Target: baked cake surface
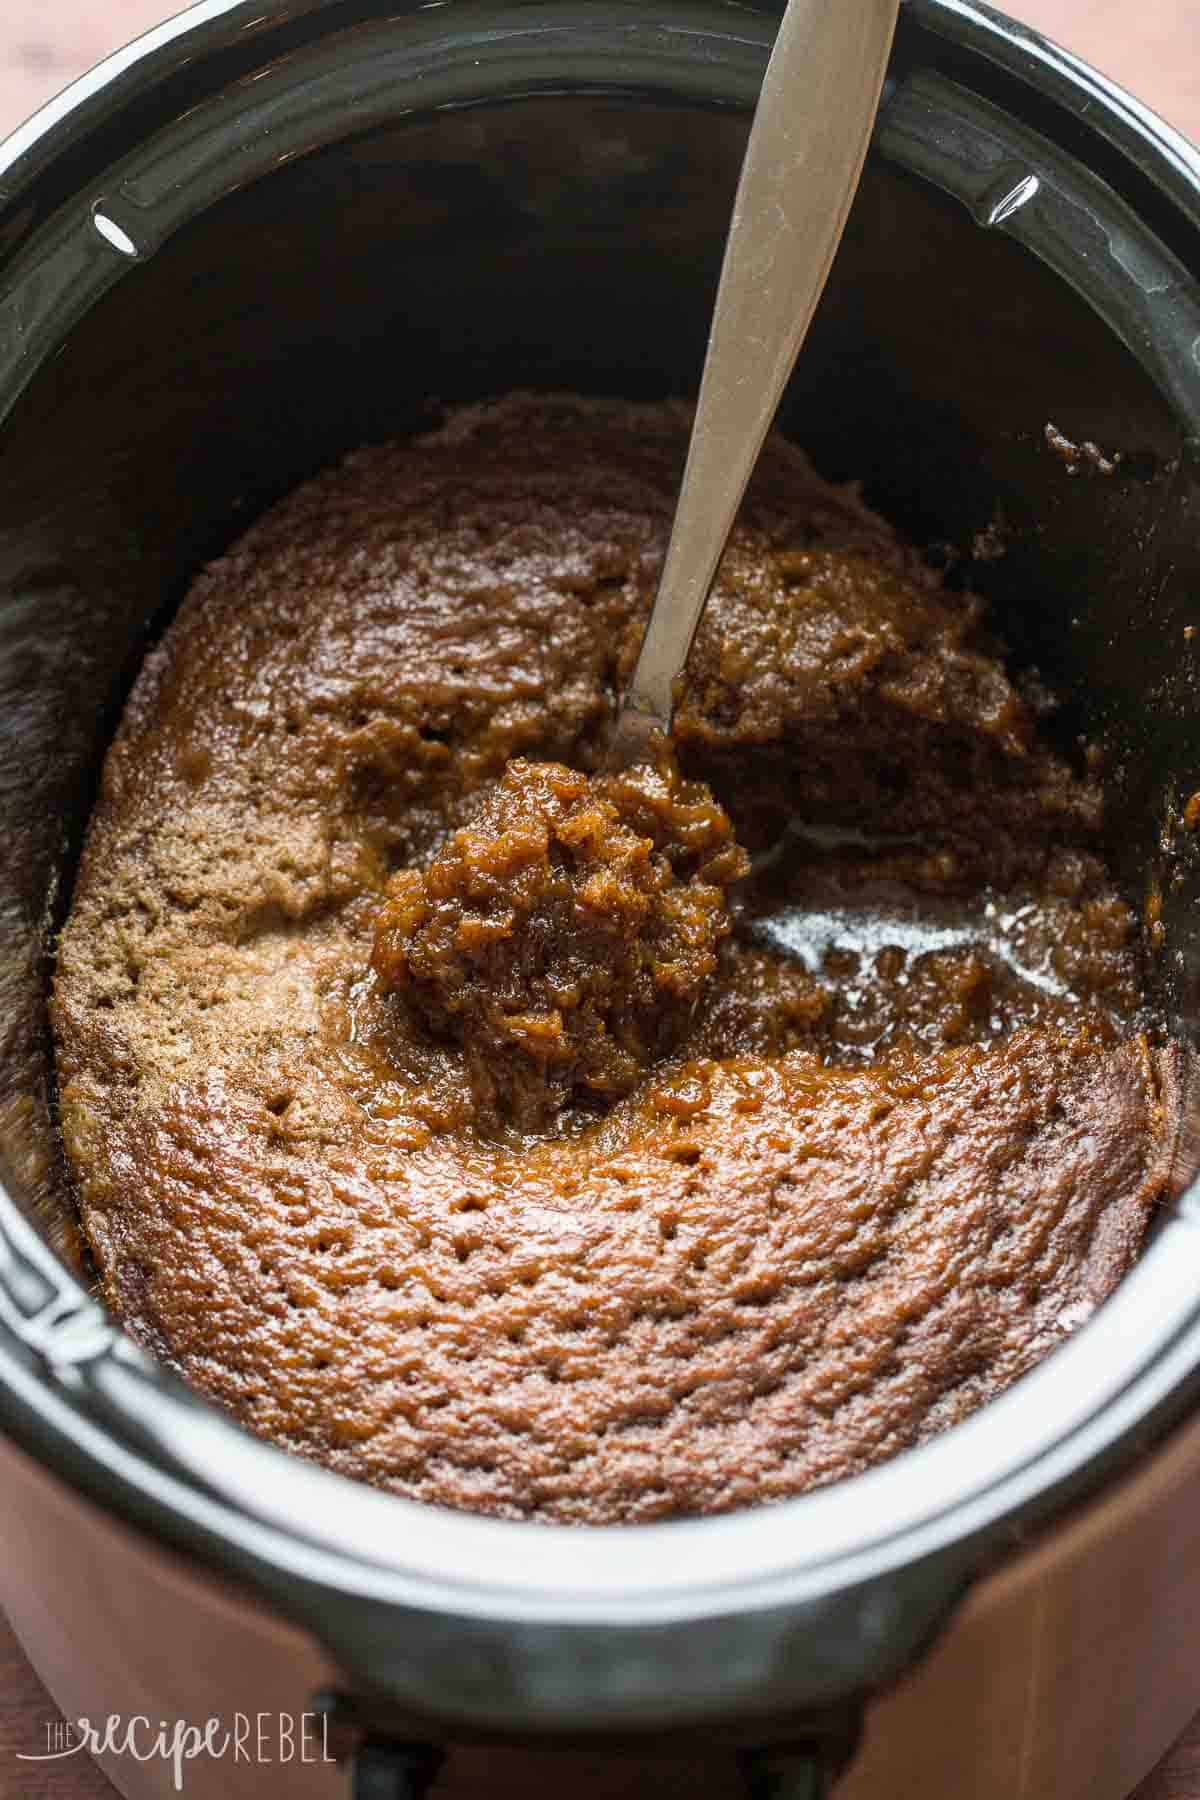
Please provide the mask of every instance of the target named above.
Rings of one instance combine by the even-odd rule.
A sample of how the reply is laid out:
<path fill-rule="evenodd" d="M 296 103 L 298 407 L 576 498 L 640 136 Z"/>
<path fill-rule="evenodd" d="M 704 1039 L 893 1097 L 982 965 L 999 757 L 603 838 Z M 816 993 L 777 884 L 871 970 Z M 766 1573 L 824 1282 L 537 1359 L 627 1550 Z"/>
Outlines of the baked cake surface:
<path fill-rule="evenodd" d="M 651 600 L 674 502 L 689 419 L 681 408 L 520 395 L 454 415 L 430 437 L 361 451 L 272 510 L 200 578 L 139 678 L 108 760 L 59 954 L 53 1002 L 64 1138 L 106 1297 L 143 1341 L 257 1432 L 334 1468 L 420 1499 L 505 1516 L 596 1522 L 643 1520 L 773 1500 L 866 1468 L 960 1419 L 1025 1371 L 1103 1300 L 1136 1256 L 1167 1174 L 1178 1114 L 1176 1059 L 1145 1027 L 1134 920 L 1103 868 L 1101 790 L 1042 745 L 1036 696 L 1014 686 L 970 596 L 950 592 L 851 491 L 831 488 L 781 439 L 769 442 L 696 643 L 676 721 L 683 776 L 709 784 L 756 864 L 702 944 L 702 976 L 661 1038 L 640 1014 L 644 1068 L 607 1086 L 571 1060 L 548 1106 L 483 1108 L 468 1064 L 491 1015 L 415 994 L 416 927 L 402 907 L 388 963 L 380 922 L 442 867 L 465 889 L 454 833 L 511 828 L 503 800 L 510 759 L 588 770 Z"/>

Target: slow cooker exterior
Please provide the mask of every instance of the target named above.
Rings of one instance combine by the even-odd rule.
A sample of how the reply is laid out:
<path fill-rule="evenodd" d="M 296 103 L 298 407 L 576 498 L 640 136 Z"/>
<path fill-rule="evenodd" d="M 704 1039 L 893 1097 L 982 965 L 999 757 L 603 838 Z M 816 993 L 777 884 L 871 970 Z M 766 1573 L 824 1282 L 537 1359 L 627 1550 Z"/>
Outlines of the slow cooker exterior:
<path fill-rule="evenodd" d="M 147 1656 L 125 1605 L 113 1698 L 74 1653 L 97 1568 L 124 1568 L 173 1635 L 182 1620 L 228 1712 L 241 1680 L 309 1702 L 316 1684 L 340 1694 L 344 1741 L 620 1741 L 649 1757 L 700 1731 L 727 1747 L 791 1746 L 791 1770 L 839 1767 L 856 1741 L 861 1707 L 927 1650 L 983 1568 L 1106 1483 L 1109 1496 L 977 1589 L 916 1675 L 873 1708 L 846 1794 L 909 1792 L 877 1723 L 891 1717 L 915 1782 L 930 1733 L 894 1721 L 952 1644 L 972 1646 L 954 1715 L 977 1731 L 970 1792 L 1120 1797 L 1196 1703 L 1186 1684 L 1138 1683 L 1157 1628 L 1193 1590 L 1187 1501 L 1200 1449 L 1188 1423 L 1135 1475 L 1131 1464 L 1193 1412 L 1200 1356 L 1189 1141 L 1180 1144 L 1179 1199 L 1117 1298 L 1009 1395 L 943 1439 L 849 1484 L 756 1514 L 626 1531 L 555 1531 L 458 1517 L 365 1492 L 258 1444 L 179 1387 L 115 1330 L 60 1258 L 73 1233 L 51 1123 L 43 1012 L 45 957 L 112 715 L 162 604 L 255 507 L 343 449 L 420 417 L 430 400 L 522 382 L 651 391 L 693 384 L 739 154 L 777 13 L 749 6 L 450 3 L 401 11 L 355 3 L 200 6 L 95 74 L 11 140 L 0 166 L 0 726 L 11 776 L 0 790 L 0 827 L 11 850 L 0 907 L 0 1156 L 0 1396 L 9 1558 L 4 1599 L 67 1712 L 110 1713 L 147 1691 L 171 1714 L 161 1648 Z M 882 510 L 964 560 L 1021 654 L 1068 696 L 1063 728 L 1105 731 L 1120 775 L 1127 879 L 1155 882 L 1168 932 L 1163 994 L 1182 1032 L 1194 1029 L 1200 858 L 1174 821 L 1196 759 L 1191 672 L 1180 645 L 1196 568 L 1194 441 L 1200 416 L 1200 169 L 1193 151 L 1098 77 L 981 7 L 916 0 L 906 10 L 867 177 L 834 280 L 782 414 L 831 475 L 863 477 Z M 1139 1700 L 1110 1710 L 1103 1767 L 1085 1747 L 1029 1748 L 1064 1662 L 1047 1647 L 1047 1594 L 1057 1592 L 1072 1653 Z M 1123 450 L 1118 480 L 1073 480 L 1047 456 L 1040 428 L 1051 406 L 1063 428 Z M 1095 1612 L 1117 1545 L 1121 1567 L 1155 1609 Z M 161 1771 L 117 1763 L 112 1776 L 129 1795 L 163 1792 Z M 1002 1646 L 1024 1685 L 1000 1708 L 988 1700 Z M 1001 561 L 972 560 L 970 545 L 999 520 L 1009 543 Z M 237 1794 L 235 1769 L 189 1772 L 192 1791 Z"/>

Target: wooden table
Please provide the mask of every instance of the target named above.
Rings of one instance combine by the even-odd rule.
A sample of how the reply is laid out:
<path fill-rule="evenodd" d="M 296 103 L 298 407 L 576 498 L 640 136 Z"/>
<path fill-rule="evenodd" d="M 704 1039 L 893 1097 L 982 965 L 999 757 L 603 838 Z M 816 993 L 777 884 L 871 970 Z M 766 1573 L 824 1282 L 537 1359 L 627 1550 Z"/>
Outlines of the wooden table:
<path fill-rule="evenodd" d="M 1196 0 L 1011 0 L 1007 8 L 1071 47 L 1119 80 L 1200 141 L 1200 37 L 1196 30 Z M 82 69 L 175 9 L 165 0 L 0 0 L 0 134 L 12 127 Z M 33 1753 L 43 1747 L 45 1726 L 56 1718 L 55 1710 L 0 1615 L 0 1800 L 113 1800 L 113 1790 L 94 1767 L 79 1759 L 41 1765 L 15 1763 L 17 1752 Z M 1200 1800 L 1200 1717 L 1141 1787 L 1133 1800 Z M 577 1785 L 578 1800 L 599 1800 L 601 1786 L 597 1781 L 590 1793 L 585 1782 Z M 693 1772 L 679 1792 L 702 1800 Z M 673 1800 L 658 1778 L 653 1785 L 654 1800 Z M 1200 1702 L 1200 1651 L 1197 1647 L 1196 1692 Z M 621 1783 L 622 1800 L 642 1800 Z M 493 1800 L 507 1800 L 498 1788 Z"/>

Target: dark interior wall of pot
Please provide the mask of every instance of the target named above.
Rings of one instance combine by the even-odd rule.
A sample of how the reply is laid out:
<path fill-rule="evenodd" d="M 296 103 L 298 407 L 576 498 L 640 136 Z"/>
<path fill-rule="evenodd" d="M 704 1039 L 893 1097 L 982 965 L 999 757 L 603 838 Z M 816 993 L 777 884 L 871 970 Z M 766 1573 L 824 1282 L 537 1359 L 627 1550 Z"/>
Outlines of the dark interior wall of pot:
<path fill-rule="evenodd" d="M 223 202 L 128 270 L 30 386 L 0 433 L 0 1061 L 0 1176 L 63 1245 L 71 1234 L 49 1121 L 44 1005 L 48 934 L 62 910 L 105 743 L 144 649 L 197 568 L 282 490 L 358 443 L 408 429 L 445 401 L 527 384 L 646 394 L 694 390 L 746 124 L 743 114 L 612 98 L 538 98 L 440 113 L 296 160 Z M 1200 553 L 1180 432 L 1147 376 L 1083 302 L 1002 233 L 981 230 L 964 207 L 876 157 L 781 420 L 832 477 L 863 479 L 870 499 L 991 600 L 998 629 L 1065 701 L 1057 726 L 1074 750 L 1080 734 L 1107 734 L 1119 780 L 1118 845 L 1130 885 L 1140 892 L 1160 838 L 1166 789 L 1190 792 L 1192 664 L 1200 655 L 1183 636 Z M 1195 945 L 1186 932 L 1198 881 L 1190 844 L 1177 834 L 1182 885 L 1166 895 L 1175 993 L 1185 1001 Z M 1116 475 L 1071 474 L 1044 442 L 1045 423 L 1123 454 Z"/>

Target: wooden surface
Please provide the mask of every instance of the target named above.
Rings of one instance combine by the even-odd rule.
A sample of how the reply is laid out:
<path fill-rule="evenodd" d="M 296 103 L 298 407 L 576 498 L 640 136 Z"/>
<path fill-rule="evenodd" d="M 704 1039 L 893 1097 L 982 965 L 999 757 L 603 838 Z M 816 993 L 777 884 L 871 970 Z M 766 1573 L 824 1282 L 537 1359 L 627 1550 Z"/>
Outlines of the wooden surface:
<path fill-rule="evenodd" d="M 46 1748 L 45 1728 L 56 1721 L 58 1713 L 22 1653 L 6 1619 L 0 1613 L 0 1800 L 116 1800 L 115 1791 L 96 1767 L 82 1756 L 47 1764 L 17 1763 L 17 1755 L 40 1755 Z"/>
<path fill-rule="evenodd" d="M 1013 0 L 1008 9 L 1079 52 L 1152 104 L 1181 129 L 1200 140 L 1200 32 L 1197 28 L 1197 0 Z M 0 134 L 10 129 L 89 64 L 165 16 L 170 9 L 162 0 L 0 0 Z M 35 1753 L 44 1748 L 46 1725 L 55 1721 L 55 1709 L 32 1672 L 5 1621 L 0 1616 L 0 1800 L 113 1800 L 113 1790 L 98 1772 L 80 1758 L 40 1765 L 15 1762 L 17 1752 Z M 1200 1717 L 1139 1790 L 1135 1800 L 1200 1800 Z M 693 1769 L 678 1792 L 702 1800 Z M 661 1800 L 671 1800 L 671 1782 L 655 1784 Z M 1196 1694 L 1200 1704 L 1200 1642 L 1196 1647 Z M 493 1784 L 493 1800 L 506 1800 L 503 1781 Z M 524 1790 L 520 1800 L 539 1800 Z"/>

